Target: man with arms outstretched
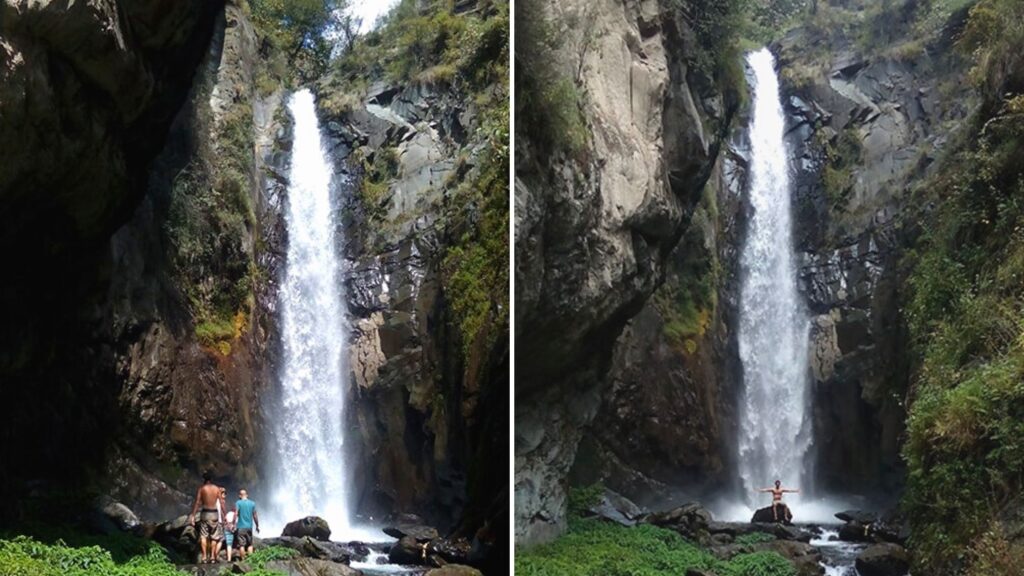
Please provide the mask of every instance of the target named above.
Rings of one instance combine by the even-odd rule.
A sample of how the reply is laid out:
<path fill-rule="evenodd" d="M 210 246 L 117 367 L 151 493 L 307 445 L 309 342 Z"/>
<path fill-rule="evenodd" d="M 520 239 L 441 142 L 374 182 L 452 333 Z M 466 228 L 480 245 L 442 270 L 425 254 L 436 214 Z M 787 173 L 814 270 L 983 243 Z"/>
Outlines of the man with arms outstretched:
<path fill-rule="evenodd" d="M 212 483 L 210 473 L 206 471 L 203 475 L 204 482 L 198 489 L 190 517 L 192 526 L 196 525 L 196 515 L 199 511 L 199 539 L 201 555 L 200 564 L 216 562 L 214 540 L 219 537 L 218 532 L 220 524 L 220 517 L 218 504 L 223 511 L 225 504 L 221 499 L 221 488 Z"/>
<path fill-rule="evenodd" d="M 791 489 L 781 488 L 781 480 L 776 480 L 774 484 L 774 488 L 763 488 L 756 491 L 763 493 L 772 493 L 772 505 L 773 515 L 775 522 L 779 522 L 778 513 L 778 507 L 782 506 L 784 510 L 784 516 L 785 522 L 790 523 L 792 518 L 792 514 L 788 507 L 782 500 L 784 493 L 799 493 L 799 489 Z"/>

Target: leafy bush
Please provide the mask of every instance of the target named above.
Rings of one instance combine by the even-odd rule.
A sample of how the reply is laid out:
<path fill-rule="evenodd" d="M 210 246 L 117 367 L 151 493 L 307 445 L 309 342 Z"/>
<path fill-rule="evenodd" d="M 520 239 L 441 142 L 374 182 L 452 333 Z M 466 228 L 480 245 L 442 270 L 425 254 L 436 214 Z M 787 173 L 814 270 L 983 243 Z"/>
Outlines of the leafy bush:
<path fill-rule="evenodd" d="M 744 534 L 736 537 L 734 541 L 737 544 L 750 545 L 772 541 L 776 540 L 776 537 L 770 534 L 762 532 L 753 532 L 748 534 Z"/>
<path fill-rule="evenodd" d="M 11 539 L 0 539 L 0 574 L 7 576 L 177 576 L 184 574 L 169 562 L 163 549 L 151 541 L 145 552 L 121 562 L 115 562 L 110 552 L 98 546 L 72 547 L 59 540 L 52 544 L 46 544 L 26 536 L 18 536 Z"/>
<path fill-rule="evenodd" d="M 246 558 L 246 562 L 255 569 L 265 569 L 266 563 L 277 560 L 286 560 L 300 556 L 299 552 L 291 548 L 280 546 L 270 546 L 256 550 Z"/>

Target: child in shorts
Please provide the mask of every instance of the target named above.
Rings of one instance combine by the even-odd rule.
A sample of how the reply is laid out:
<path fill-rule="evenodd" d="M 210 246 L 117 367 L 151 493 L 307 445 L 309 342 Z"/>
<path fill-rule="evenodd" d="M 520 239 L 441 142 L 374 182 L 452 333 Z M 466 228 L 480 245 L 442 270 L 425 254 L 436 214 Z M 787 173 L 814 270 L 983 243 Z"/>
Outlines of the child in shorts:
<path fill-rule="evenodd" d="M 224 541 L 226 546 L 227 562 L 231 562 L 233 554 L 233 546 L 236 528 L 235 523 L 235 515 L 234 511 L 229 511 L 225 514 L 223 525 Z"/>

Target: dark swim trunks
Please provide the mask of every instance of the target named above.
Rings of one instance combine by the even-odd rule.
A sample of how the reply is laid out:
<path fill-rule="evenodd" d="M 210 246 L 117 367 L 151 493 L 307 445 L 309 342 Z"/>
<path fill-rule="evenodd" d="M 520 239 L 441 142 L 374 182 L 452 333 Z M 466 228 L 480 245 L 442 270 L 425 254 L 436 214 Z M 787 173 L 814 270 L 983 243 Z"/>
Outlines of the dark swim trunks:
<path fill-rule="evenodd" d="M 235 538 L 235 546 L 238 548 L 246 548 L 253 545 L 253 535 L 251 529 L 238 529 Z"/>

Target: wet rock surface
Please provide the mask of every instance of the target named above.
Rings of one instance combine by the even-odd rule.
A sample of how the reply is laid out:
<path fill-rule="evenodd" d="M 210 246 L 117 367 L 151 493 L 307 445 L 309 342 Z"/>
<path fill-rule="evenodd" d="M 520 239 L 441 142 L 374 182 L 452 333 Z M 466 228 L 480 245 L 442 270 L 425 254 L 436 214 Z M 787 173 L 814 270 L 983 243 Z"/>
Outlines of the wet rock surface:
<path fill-rule="evenodd" d="M 285 526 L 282 532 L 282 537 L 290 537 L 299 538 L 308 537 L 322 541 L 329 541 L 331 530 L 327 522 L 322 518 L 315 516 L 310 516 L 290 522 Z"/>
<path fill-rule="evenodd" d="M 910 567 L 909 556 L 904 548 L 895 544 L 886 543 L 871 545 L 858 555 L 856 561 L 856 568 L 861 576 L 904 576 Z"/>
<path fill-rule="evenodd" d="M 351 444 L 350 462 L 360 471 L 353 483 L 353 500 L 362 513 L 379 518 L 393 536 L 435 542 L 442 536 L 469 539 L 485 533 L 487 556 L 501 548 L 508 506 L 507 478 L 494 463 L 507 457 L 507 443 L 500 442 L 508 427 L 508 351 L 507 326 L 488 326 L 493 339 L 483 338 L 473 346 L 463 345 L 459 322 L 451 307 L 450 265 L 444 263 L 463 234 L 452 220 L 450 202 L 457 183 L 482 165 L 484 149 L 479 139 L 481 106 L 464 90 L 441 83 L 397 83 L 372 78 L 364 97 L 347 111 L 332 111 L 327 105 L 336 90 L 347 90 L 347 80 L 326 79 L 317 86 L 319 110 L 339 188 L 344 245 L 338 247 L 346 259 L 344 277 L 352 328 L 348 364 L 352 370 L 348 424 L 360 440 Z M 386 163 L 392 168 L 387 177 L 371 183 L 370 167 Z M 398 510 L 415 513 L 418 517 L 387 519 Z M 377 197 L 366 193 L 376 185 Z M 501 294 L 487 296 L 500 301 Z"/>
<path fill-rule="evenodd" d="M 964 62 L 944 43 L 914 63 L 887 55 L 868 55 L 840 33 L 825 40 L 812 26 L 794 29 L 771 47 L 779 62 L 782 95 L 787 119 L 787 144 L 794 159 L 794 225 L 801 265 L 800 282 L 811 316 L 811 332 L 816 471 L 824 490 L 849 493 L 891 492 L 901 484 L 903 466 L 899 456 L 899 440 L 904 427 L 903 397 L 907 389 L 909 369 L 898 353 L 908 345 L 901 309 L 903 279 L 899 261 L 912 233 L 901 220 L 912 183 L 927 175 L 950 137 L 976 104 L 968 85 L 947 80 L 962 76 Z M 824 64 L 812 62 L 807 45 L 824 45 Z"/>

